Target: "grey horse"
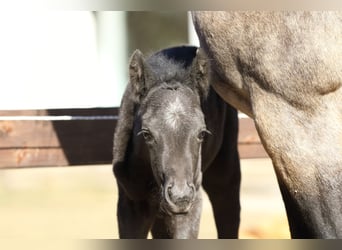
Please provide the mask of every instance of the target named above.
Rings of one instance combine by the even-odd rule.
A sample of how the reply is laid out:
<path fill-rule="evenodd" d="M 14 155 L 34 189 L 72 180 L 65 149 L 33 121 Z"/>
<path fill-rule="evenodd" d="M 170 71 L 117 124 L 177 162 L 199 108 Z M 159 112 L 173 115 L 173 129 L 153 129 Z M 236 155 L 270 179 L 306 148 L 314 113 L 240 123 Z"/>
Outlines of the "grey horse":
<path fill-rule="evenodd" d="M 285 205 L 292 238 L 342 238 L 342 61 L 342 12 L 297 12 L 193 12 L 193 21 L 202 47 L 210 58 L 212 67 L 212 86 L 222 98 L 254 119 L 256 127 L 265 148 L 272 160 Z"/>

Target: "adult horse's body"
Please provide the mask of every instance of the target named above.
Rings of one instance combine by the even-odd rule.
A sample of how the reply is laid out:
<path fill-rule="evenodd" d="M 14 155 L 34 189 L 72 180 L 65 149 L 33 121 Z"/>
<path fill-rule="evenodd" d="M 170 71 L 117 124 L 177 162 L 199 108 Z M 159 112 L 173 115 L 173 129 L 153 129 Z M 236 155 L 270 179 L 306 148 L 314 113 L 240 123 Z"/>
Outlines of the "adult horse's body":
<path fill-rule="evenodd" d="M 213 88 L 228 102 L 253 118 L 264 146 L 272 160 L 286 207 L 292 238 L 342 238 L 342 62 L 342 13 L 334 12 L 195 12 L 192 17 L 201 45 L 211 60 L 214 77 Z"/>
<path fill-rule="evenodd" d="M 118 216 L 120 238 L 146 238 L 150 228 L 154 238 L 197 238 L 201 208 L 201 197 L 199 188 L 202 184 L 212 202 L 219 238 L 236 238 L 238 233 L 240 206 L 239 199 L 240 177 L 239 159 L 237 149 L 237 137 L 238 123 L 236 110 L 225 103 L 209 86 L 209 65 L 206 57 L 194 47 L 177 47 L 163 50 L 145 59 L 138 50 L 133 54 L 130 64 L 130 79 L 122 101 L 119 120 L 115 131 L 113 166 L 119 189 Z M 211 135 L 202 138 L 209 130 Z"/>

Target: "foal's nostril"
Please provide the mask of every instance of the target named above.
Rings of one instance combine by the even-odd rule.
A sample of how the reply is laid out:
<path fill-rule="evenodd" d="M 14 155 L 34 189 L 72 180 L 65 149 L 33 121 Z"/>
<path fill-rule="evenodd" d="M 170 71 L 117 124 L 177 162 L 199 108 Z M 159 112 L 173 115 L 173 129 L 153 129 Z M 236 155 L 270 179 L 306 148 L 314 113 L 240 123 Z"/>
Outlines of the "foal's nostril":
<path fill-rule="evenodd" d="M 185 183 L 184 184 L 178 183 L 178 185 L 175 183 L 170 183 L 165 189 L 165 198 L 166 200 L 173 212 L 187 212 L 190 208 L 192 203 L 194 199 L 196 190 L 194 185 L 193 184 Z"/>
<path fill-rule="evenodd" d="M 167 192 L 169 197 L 172 198 L 173 197 L 172 192 L 172 185 L 170 185 L 169 187 L 168 185 Z"/>
<path fill-rule="evenodd" d="M 195 186 L 196 185 L 192 184 L 187 183 L 190 188 L 190 197 L 193 198 L 195 194 L 196 190 Z"/>

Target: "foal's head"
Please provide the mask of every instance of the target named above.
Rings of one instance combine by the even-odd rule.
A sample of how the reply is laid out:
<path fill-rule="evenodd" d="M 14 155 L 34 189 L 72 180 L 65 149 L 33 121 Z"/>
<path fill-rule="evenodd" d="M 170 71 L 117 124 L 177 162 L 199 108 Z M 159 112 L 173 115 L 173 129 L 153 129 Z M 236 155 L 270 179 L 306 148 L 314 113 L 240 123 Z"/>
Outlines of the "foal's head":
<path fill-rule="evenodd" d="M 173 60 L 162 54 L 158 53 L 145 60 L 140 51 L 135 51 L 131 58 L 129 71 L 130 81 L 133 97 L 137 105 L 137 115 L 139 122 L 139 128 L 134 136 L 140 137 L 147 146 L 150 157 L 152 170 L 157 184 L 161 187 L 162 195 L 162 209 L 169 213 L 186 213 L 191 207 L 201 183 L 201 144 L 207 132 L 204 116 L 201 107 L 201 101 L 206 97 L 209 86 L 209 65 L 203 52 L 199 50 L 194 57 L 191 64 L 187 66 L 181 62 Z"/>

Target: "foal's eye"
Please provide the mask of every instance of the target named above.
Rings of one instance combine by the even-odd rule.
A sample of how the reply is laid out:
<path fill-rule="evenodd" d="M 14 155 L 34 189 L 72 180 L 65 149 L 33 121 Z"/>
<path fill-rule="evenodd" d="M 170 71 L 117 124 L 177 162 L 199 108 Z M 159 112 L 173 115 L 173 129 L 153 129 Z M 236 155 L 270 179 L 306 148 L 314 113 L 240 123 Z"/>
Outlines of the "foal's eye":
<path fill-rule="evenodd" d="M 143 129 L 136 135 L 140 136 L 138 135 L 142 135 L 145 140 L 148 141 L 152 141 L 153 139 L 153 137 L 149 130 L 145 129 Z"/>
<path fill-rule="evenodd" d="M 205 129 L 201 131 L 200 131 L 197 137 L 197 139 L 201 142 L 202 142 L 207 134 L 210 134 L 211 136 L 211 132 Z"/>

